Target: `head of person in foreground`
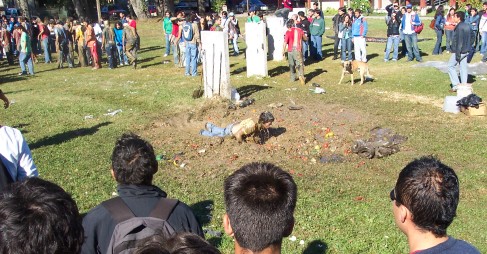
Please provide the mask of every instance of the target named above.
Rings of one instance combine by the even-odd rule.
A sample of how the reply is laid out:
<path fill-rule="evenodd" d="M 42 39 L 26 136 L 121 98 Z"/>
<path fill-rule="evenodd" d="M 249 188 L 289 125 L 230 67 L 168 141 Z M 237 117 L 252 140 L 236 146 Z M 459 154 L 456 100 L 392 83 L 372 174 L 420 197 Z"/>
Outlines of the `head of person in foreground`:
<path fill-rule="evenodd" d="M 289 236 L 293 230 L 294 222 L 294 211 L 296 206 L 297 194 L 297 187 L 291 175 L 271 163 L 250 163 L 242 167 L 227 178 L 224 183 L 224 196 L 226 209 L 226 213 L 223 218 L 224 229 L 227 234 L 235 238 L 235 253 L 259 253 L 263 252 L 274 253 L 280 253 L 283 238 Z"/>

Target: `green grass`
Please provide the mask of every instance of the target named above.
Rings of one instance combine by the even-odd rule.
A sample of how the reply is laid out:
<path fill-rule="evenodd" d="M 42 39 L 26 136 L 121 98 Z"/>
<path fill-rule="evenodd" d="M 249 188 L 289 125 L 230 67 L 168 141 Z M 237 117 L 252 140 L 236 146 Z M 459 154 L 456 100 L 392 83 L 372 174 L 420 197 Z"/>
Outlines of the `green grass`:
<path fill-rule="evenodd" d="M 304 111 L 294 114 L 284 108 L 273 110 L 279 125 L 287 128 L 287 132 L 269 144 L 274 145 L 281 144 L 291 152 L 273 151 L 253 144 L 233 145 L 232 140 L 225 140 L 223 147 L 208 147 L 208 139 L 201 138 L 181 121 L 182 128 L 163 128 L 160 124 L 178 118 L 174 116 L 200 109 L 205 103 L 203 99 L 191 100 L 191 93 L 201 79 L 184 77 L 181 69 L 174 68 L 172 64 L 161 64 L 163 54 L 161 24 L 151 21 L 139 24 L 142 41 L 140 69 L 134 70 L 127 67 L 111 70 L 105 67 L 95 72 L 88 68 L 81 68 L 57 70 L 54 65 L 36 64 L 36 77 L 20 78 L 16 76 L 20 68 L 1 66 L 0 86 L 15 103 L 8 109 L 0 112 L 3 125 L 14 126 L 21 129 L 30 146 L 41 177 L 56 182 L 72 194 L 82 212 L 86 212 L 102 201 L 111 197 L 116 185 L 109 172 L 111 152 L 116 138 L 126 131 L 138 133 L 152 142 L 157 152 L 170 155 L 184 150 L 190 165 L 183 169 L 163 162 L 154 182 L 168 193 L 194 207 L 204 226 L 222 230 L 221 219 L 224 212 L 222 185 L 224 178 L 240 166 L 254 160 L 271 161 L 294 173 L 299 192 L 294 233 L 298 241 L 284 240 L 283 253 L 404 253 L 408 251 L 406 237 L 395 227 L 388 195 L 400 171 L 411 159 L 432 153 L 456 170 L 461 182 L 461 198 L 457 217 L 449 229 L 449 234 L 471 242 L 483 252 L 487 252 L 486 224 L 482 207 L 487 201 L 485 164 L 487 153 L 486 143 L 485 118 L 446 114 L 432 102 L 442 101 L 449 88 L 449 76 L 433 68 L 414 68 L 403 59 L 396 63 L 382 63 L 384 43 L 368 43 L 367 52 L 371 57 L 369 64 L 375 80 L 360 87 L 347 84 L 337 85 L 342 70 L 338 61 L 331 61 L 332 40 L 324 38 L 326 60 L 305 67 L 305 73 L 320 73 L 306 81 L 321 84 L 328 92 L 323 95 L 310 94 L 308 89 L 289 83 L 286 61 L 268 63 L 270 78 L 246 78 L 246 72 L 232 75 L 231 84 L 238 88 L 250 85 L 262 86 L 266 84 L 272 87 L 251 94 L 257 100 L 255 105 L 232 112 L 227 119 L 215 119 L 218 123 L 256 115 L 270 103 L 281 102 L 287 105 L 290 99 L 306 107 Z M 312 164 L 310 154 L 306 162 L 295 156 L 294 145 L 303 143 L 305 148 L 310 145 L 302 140 L 311 137 L 318 127 L 330 127 L 338 133 L 332 141 L 340 148 L 350 146 L 354 139 L 366 136 L 367 130 L 379 124 L 409 137 L 399 153 L 383 159 L 365 160 L 350 154 L 344 164 Z M 425 60 L 448 61 L 449 55 L 431 56 L 434 40 L 419 42 Z M 383 37 L 387 29 L 382 20 L 369 19 L 369 36 Z M 221 239 L 207 237 L 225 253 L 231 253 L 233 242 L 228 236 Z M 487 82 L 477 78 L 473 88 L 480 97 L 487 95 Z M 231 57 L 231 72 L 246 66 L 244 57 Z M 206 155 L 200 156 L 189 146 L 194 143 L 207 149 Z M 426 26 L 419 38 L 435 38 L 433 31 Z M 103 116 L 108 110 L 124 110 L 115 116 Z M 235 162 L 229 162 L 229 158 L 235 152 L 239 157 Z M 213 211 L 205 210 L 206 204 L 213 204 Z M 298 91 L 290 92 L 283 89 L 297 87 Z M 306 241 L 304 245 L 297 244 L 301 239 Z M 313 120 L 319 122 L 319 126 L 312 125 Z M 84 118 L 93 114 L 93 120 Z"/>

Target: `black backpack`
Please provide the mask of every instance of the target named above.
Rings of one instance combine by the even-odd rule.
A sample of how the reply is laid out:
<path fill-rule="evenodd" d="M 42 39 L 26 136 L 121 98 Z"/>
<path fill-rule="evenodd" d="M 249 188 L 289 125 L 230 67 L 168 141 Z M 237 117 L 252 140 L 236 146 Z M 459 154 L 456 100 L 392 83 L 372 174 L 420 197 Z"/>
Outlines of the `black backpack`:
<path fill-rule="evenodd" d="M 103 202 L 102 204 L 109 212 L 116 223 L 106 254 L 116 253 L 125 254 L 133 253 L 136 247 L 150 237 L 156 234 L 161 234 L 166 237 L 169 237 L 175 234 L 175 230 L 173 228 L 167 221 L 167 220 L 179 201 L 174 199 L 161 198 L 151 212 L 148 217 L 136 217 L 126 204 L 120 197 L 117 197 Z"/>

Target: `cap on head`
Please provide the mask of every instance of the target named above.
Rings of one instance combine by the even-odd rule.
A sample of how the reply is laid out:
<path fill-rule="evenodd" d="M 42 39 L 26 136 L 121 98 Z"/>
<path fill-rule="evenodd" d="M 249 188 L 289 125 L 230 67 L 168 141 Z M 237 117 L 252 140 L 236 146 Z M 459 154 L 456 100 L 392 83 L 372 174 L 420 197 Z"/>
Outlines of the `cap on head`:
<path fill-rule="evenodd" d="M 227 15 L 230 17 L 232 17 L 236 15 L 232 12 L 231 12 Z"/>
<path fill-rule="evenodd" d="M 407 4 L 406 7 L 406 9 L 412 9 L 412 4 Z"/>

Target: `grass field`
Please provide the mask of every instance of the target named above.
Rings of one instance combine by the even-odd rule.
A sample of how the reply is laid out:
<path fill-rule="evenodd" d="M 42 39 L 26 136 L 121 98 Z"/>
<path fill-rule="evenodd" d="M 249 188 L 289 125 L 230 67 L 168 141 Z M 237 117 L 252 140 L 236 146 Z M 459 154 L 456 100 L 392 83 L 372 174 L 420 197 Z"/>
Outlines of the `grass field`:
<path fill-rule="evenodd" d="M 333 42 L 327 38 L 323 40 L 326 59 L 305 67 L 308 84 L 317 83 L 327 90 L 325 95 L 312 94 L 297 83 L 290 83 L 286 61 L 268 63 L 270 78 L 246 78 L 244 56 L 231 57 L 231 85 L 257 100 L 254 105 L 224 114 L 220 103 L 191 98 L 192 90 L 199 86 L 200 78 L 185 77 L 183 70 L 162 62 L 173 57 L 163 58 L 162 24 L 154 19 L 138 25 L 141 36 L 140 67 L 136 70 L 126 67 L 110 70 L 105 67 L 94 72 L 91 68 L 56 69 L 55 64 L 37 64 L 35 77 L 18 77 L 19 66 L 8 67 L 4 62 L 0 68 L 1 88 L 13 102 L 10 108 L 0 112 L 1 124 L 19 128 L 27 139 L 42 178 L 54 181 L 71 193 L 83 213 L 112 196 L 116 186 L 109 173 L 111 151 L 117 137 L 128 131 L 138 133 L 152 142 L 157 152 L 167 158 L 184 151 L 187 167 L 181 168 L 162 160 L 154 183 L 175 197 L 192 206 L 206 229 L 222 230 L 221 219 L 224 212 L 222 184 L 225 177 L 244 164 L 256 160 L 273 162 L 292 173 L 298 186 L 298 200 L 294 233 L 298 241 L 284 239 L 283 253 L 408 253 L 406 237 L 395 227 L 388 193 L 393 188 L 399 172 L 412 158 L 432 154 L 455 169 L 460 179 L 461 193 L 457 217 L 447 233 L 473 243 L 483 253 L 487 252 L 487 224 L 482 206 L 487 202 L 486 147 L 486 117 L 470 117 L 445 113 L 441 110 L 442 99 L 447 96 L 450 82 L 448 76 L 433 68 L 416 68 L 404 58 L 396 63 L 383 63 L 384 43 L 368 43 L 367 50 L 371 72 L 375 79 L 363 86 L 337 85 L 341 71 L 340 62 L 331 60 Z M 352 145 L 355 139 L 366 137 L 368 130 L 376 126 L 387 127 L 409 138 L 398 153 L 382 159 L 365 160 L 355 155 L 345 155 L 345 163 L 330 164 L 314 163 L 321 156 L 310 149 L 322 141 L 313 138 L 315 133 L 327 127 L 335 131 L 335 136 L 328 141 L 337 151 L 323 150 L 320 154 L 341 153 Z M 277 120 L 275 126 L 286 127 L 286 132 L 263 146 L 249 143 L 239 145 L 229 139 L 216 146 L 214 140 L 198 137 L 197 130 L 207 120 L 225 124 L 245 116 L 257 116 L 262 110 L 272 110 Z M 450 55 L 431 56 L 434 40 L 419 42 L 425 61 L 447 61 Z M 218 238 L 208 235 L 208 239 L 225 253 L 231 253 L 233 245 L 230 237 Z M 384 37 L 386 30 L 382 20 L 370 19 L 369 36 Z M 278 102 L 288 105 L 291 100 L 305 108 L 301 111 L 291 113 L 286 107 L 271 109 L 266 105 Z M 487 81 L 473 76 L 475 92 L 481 97 L 487 96 Z M 419 38 L 435 38 L 433 31 L 426 26 Z M 107 111 L 123 110 L 114 116 L 105 116 Z M 204 154 L 197 153 L 200 148 L 207 149 Z M 481 61 L 477 54 L 473 62 Z M 331 20 L 326 19 L 327 26 L 331 26 Z M 325 35 L 333 35 L 329 28 Z"/>

